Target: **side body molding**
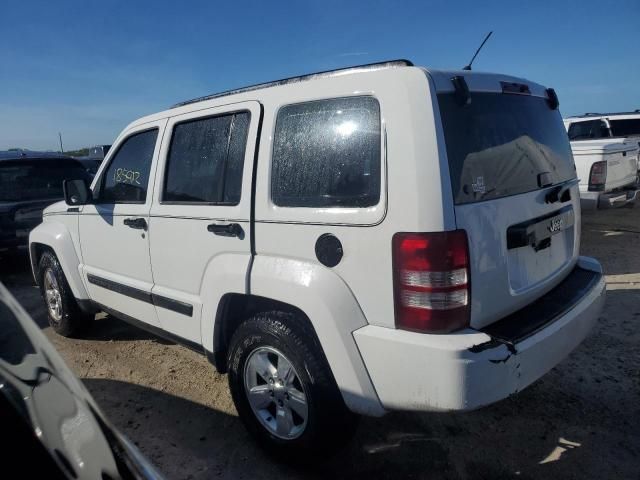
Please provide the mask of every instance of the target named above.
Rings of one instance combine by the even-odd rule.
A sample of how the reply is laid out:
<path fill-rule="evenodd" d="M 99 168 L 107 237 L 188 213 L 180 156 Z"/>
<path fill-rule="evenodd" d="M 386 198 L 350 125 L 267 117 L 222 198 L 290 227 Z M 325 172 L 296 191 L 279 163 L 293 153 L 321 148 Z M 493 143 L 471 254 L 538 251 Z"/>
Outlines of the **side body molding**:
<path fill-rule="evenodd" d="M 35 263 L 35 244 L 42 244 L 51 248 L 55 253 L 62 268 L 75 298 L 82 300 L 88 300 L 89 298 L 79 271 L 80 261 L 77 254 L 71 234 L 65 224 L 54 221 L 45 221 L 31 231 L 29 238 L 30 252 L 32 268 L 35 277 L 37 265 Z"/>
<path fill-rule="evenodd" d="M 324 266 L 298 260 L 262 255 L 256 255 L 251 271 L 250 294 L 270 298 L 290 304 L 300 309 L 309 317 L 321 344 L 343 398 L 348 407 L 355 412 L 372 416 L 380 416 L 385 413 L 373 386 L 356 345 L 352 332 L 366 325 L 367 322 L 360 307 L 349 288 L 337 274 Z"/>

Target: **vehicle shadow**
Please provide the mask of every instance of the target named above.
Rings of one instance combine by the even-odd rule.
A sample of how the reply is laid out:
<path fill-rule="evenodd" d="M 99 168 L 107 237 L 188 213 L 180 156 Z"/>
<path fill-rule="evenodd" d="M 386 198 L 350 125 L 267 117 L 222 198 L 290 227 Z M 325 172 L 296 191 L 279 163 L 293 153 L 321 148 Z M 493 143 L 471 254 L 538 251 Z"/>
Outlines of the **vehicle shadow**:
<path fill-rule="evenodd" d="M 170 345 L 175 343 L 152 334 L 140 328 L 133 326 L 110 315 L 99 313 L 94 321 L 89 324 L 86 330 L 82 332 L 82 340 L 103 341 L 107 342 L 112 341 L 152 340 L 159 344 Z"/>

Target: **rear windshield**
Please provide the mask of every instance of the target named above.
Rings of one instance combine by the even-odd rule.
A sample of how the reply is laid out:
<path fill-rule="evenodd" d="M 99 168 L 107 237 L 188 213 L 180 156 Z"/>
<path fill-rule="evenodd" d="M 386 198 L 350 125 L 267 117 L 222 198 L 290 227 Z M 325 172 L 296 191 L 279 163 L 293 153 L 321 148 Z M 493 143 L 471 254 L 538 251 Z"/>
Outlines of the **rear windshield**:
<path fill-rule="evenodd" d="M 595 120 L 574 122 L 570 124 L 568 131 L 568 136 L 570 141 L 596 139 L 608 138 L 612 136 L 606 124 L 603 120 L 597 119 Z"/>
<path fill-rule="evenodd" d="M 471 93 L 471 104 L 461 106 L 453 94 L 439 94 L 438 98 L 445 138 L 453 192 L 456 205 L 495 199 L 537 190 L 541 184 L 546 185 L 562 183 L 575 177 L 573 160 L 567 135 L 559 111 L 550 109 L 545 99 L 531 96 L 494 93 Z"/>
<path fill-rule="evenodd" d="M 62 184 L 65 179 L 89 179 L 85 170 L 78 162 L 71 160 L 41 160 L 32 160 L 0 163 L 0 201 L 12 202 L 45 199 L 63 199 L 63 189 Z"/>
<path fill-rule="evenodd" d="M 610 120 L 611 133 L 615 137 L 640 136 L 640 118 L 632 119 Z"/>

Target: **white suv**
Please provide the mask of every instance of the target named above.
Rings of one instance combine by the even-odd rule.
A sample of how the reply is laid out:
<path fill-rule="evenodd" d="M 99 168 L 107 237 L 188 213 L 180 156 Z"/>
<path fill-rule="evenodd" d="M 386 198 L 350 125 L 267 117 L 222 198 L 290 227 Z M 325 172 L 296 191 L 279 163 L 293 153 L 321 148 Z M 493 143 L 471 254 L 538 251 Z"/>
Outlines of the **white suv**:
<path fill-rule="evenodd" d="M 229 373 L 230 390 L 241 418 L 253 435 L 271 451 L 297 458 L 332 449 L 348 439 L 358 413 L 379 416 L 390 410 L 454 411 L 478 408 L 518 392 L 547 372 L 583 340 L 597 319 L 604 300 L 604 280 L 599 262 L 580 256 L 580 200 L 571 152 L 554 91 L 528 81 L 502 75 L 428 70 L 397 61 L 293 78 L 196 99 L 133 122 L 118 137 L 90 187 L 81 181 L 65 182 L 66 201 L 50 206 L 29 239 L 33 271 L 46 301 L 51 325 L 62 335 L 72 335 L 99 309 L 205 353 L 219 371 Z"/>

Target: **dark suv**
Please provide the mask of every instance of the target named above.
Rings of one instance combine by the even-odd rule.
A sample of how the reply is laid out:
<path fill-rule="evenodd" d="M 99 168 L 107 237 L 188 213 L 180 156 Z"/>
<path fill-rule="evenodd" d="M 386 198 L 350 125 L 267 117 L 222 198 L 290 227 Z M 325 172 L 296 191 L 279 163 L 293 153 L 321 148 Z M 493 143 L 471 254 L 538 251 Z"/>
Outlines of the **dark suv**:
<path fill-rule="evenodd" d="M 42 212 L 45 207 L 63 198 L 63 179 L 90 179 L 86 169 L 76 160 L 59 154 L 35 152 L 10 151 L 0 153 L 0 253 L 22 246 L 27 246 L 29 231 L 42 222 Z"/>

